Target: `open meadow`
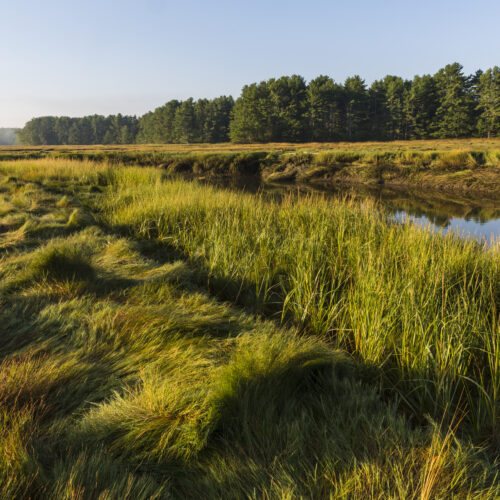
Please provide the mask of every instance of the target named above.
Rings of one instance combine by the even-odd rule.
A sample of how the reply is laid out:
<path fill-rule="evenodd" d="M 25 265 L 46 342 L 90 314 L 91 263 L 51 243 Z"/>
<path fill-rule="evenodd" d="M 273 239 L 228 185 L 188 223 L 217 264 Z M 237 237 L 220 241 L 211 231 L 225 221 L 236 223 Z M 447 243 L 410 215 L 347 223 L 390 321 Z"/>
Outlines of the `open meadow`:
<path fill-rule="evenodd" d="M 0 498 L 45 499 L 256 498 L 499 498 L 500 431 L 500 243 L 485 246 L 474 241 L 388 221 L 383 210 L 370 203 L 326 199 L 318 195 L 288 196 L 276 200 L 175 179 L 161 169 L 49 157 L 0 162 Z"/>
<path fill-rule="evenodd" d="M 414 187 L 423 189 L 500 195 L 500 138 L 486 139 L 463 139 L 379 142 L 327 143 L 209 144 L 183 144 L 94 146 L 0 146 L 0 160 L 56 158 L 85 160 L 110 163 L 117 165 L 133 165 L 159 167 L 168 172 L 203 177 L 246 175 L 260 178 L 266 182 L 294 182 L 302 184 L 329 186 L 340 184 L 358 184 Z"/>
<path fill-rule="evenodd" d="M 192 144 L 162 144 L 96 145 L 60 145 L 38 146 L 23 145 L 1 146 L 0 151 L 22 152 L 27 151 L 37 152 L 60 151 L 86 151 L 90 152 L 97 151 L 157 151 L 180 152 L 218 152 L 231 151 L 240 152 L 247 151 L 302 150 L 314 151 L 329 150 L 344 150 L 386 152 L 408 151 L 417 152 L 467 150 L 489 150 L 500 149 L 500 137 L 484 138 L 448 139 L 396 141 L 326 142 L 294 143 L 273 142 L 240 144 L 234 143 Z"/>

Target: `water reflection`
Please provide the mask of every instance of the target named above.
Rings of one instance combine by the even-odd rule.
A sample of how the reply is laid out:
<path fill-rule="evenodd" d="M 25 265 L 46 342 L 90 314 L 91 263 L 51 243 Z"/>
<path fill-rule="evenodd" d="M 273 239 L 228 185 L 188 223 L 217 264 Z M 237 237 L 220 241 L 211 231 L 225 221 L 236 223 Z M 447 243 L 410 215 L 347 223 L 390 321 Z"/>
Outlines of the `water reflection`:
<path fill-rule="evenodd" d="M 443 232 L 454 231 L 465 237 L 468 236 L 490 242 L 494 239 L 500 239 L 500 200 L 497 196 L 460 194 L 435 190 L 428 190 L 400 188 L 390 188 L 382 186 L 346 186 L 336 185 L 332 187 L 316 186 L 293 184 L 267 184 L 254 177 L 235 177 L 227 179 L 206 179 L 205 182 L 232 189 L 241 190 L 253 193 L 263 192 L 271 196 L 281 196 L 285 193 L 292 192 L 301 192 L 306 193 L 315 192 L 334 197 L 353 197 L 361 201 L 368 198 L 377 200 L 386 211 L 396 220 L 401 221 L 409 219 L 416 224 L 423 226 L 429 226 L 434 230 Z"/>
<path fill-rule="evenodd" d="M 500 218 L 483 221 L 459 217 L 443 218 L 443 221 L 436 221 L 436 218 L 430 218 L 424 215 L 416 216 L 409 214 L 404 211 L 397 211 L 393 214 L 394 220 L 403 221 L 409 219 L 414 223 L 425 228 L 430 225 L 433 230 L 445 233 L 452 231 L 457 233 L 465 237 L 472 237 L 476 239 L 485 241 L 489 243 L 492 241 L 500 238 Z"/>

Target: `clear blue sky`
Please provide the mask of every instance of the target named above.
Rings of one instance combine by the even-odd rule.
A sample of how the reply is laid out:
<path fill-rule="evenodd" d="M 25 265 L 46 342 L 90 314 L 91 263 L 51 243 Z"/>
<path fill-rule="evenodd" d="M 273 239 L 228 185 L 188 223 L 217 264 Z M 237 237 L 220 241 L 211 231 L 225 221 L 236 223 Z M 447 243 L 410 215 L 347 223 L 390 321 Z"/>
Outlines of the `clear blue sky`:
<path fill-rule="evenodd" d="M 231 94 L 236 97 L 244 84 L 282 75 L 301 74 L 308 80 L 325 73 L 341 83 L 349 75 L 359 74 L 369 83 L 390 73 L 409 78 L 416 74 L 433 73 L 449 62 L 459 61 L 467 73 L 500 64 L 500 0 L 363 0 L 353 1 L 299 0 L 214 0 L 210 2 L 199 0 L 1 0 L 0 126 L 22 126 L 30 117 L 50 114 L 76 116 L 97 113 L 142 114 L 173 98 L 208 97 Z"/>

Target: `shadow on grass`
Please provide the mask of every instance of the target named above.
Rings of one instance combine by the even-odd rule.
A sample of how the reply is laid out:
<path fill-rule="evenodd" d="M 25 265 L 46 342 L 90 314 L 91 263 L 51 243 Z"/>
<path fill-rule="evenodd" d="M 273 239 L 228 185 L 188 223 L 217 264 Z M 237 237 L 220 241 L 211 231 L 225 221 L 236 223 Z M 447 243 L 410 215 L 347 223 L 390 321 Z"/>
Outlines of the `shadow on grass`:
<path fill-rule="evenodd" d="M 464 377 L 458 377 L 444 372 L 439 374 L 439 380 L 431 379 L 426 371 L 400 367 L 395 355 L 386 358 L 383 367 L 364 361 L 354 350 L 350 352 L 358 363 L 364 379 L 374 386 L 380 387 L 387 402 L 397 401 L 401 411 L 416 425 L 427 426 L 429 417 L 448 426 L 454 419 L 459 421 L 459 433 L 480 443 L 496 447 L 499 439 L 498 430 L 486 425 L 474 428 L 473 419 L 468 420 L 473 405 L 485 398 L 480 386 Z M 154 258 L 159 262 L 168 262 L 173 258 L 187 262 L 193 271 L 192 279 L 195 284 L 217 298 L 242 307 L 251 314 L 285 323 L 287 326 L 299 328 L 305 335 L 309 334 L 307 326 L 298 322 L 289 313 L 282 317 L 285 296 L 280 286 L 276 283 L 273 290 L 265 296 L 259 292 L 256 283 L 219 274 L 210 269 L 202 258 L 196 259 L 167 243 L 153 240 L 137 240 L 139 251 L 152 255 L 150 250 L 143 250 L 154 248 Z M 132 227 L 118 226 L 106 230 L 136 238 Z M 444 277 L 444 282 L 456 280 L 454 276 Z M 337 346 L 334 338 L 326 340 Z M 489 411 L 482 407 L 481 412 Z M 348 349 L 347 345 L 340 348 Z"/>

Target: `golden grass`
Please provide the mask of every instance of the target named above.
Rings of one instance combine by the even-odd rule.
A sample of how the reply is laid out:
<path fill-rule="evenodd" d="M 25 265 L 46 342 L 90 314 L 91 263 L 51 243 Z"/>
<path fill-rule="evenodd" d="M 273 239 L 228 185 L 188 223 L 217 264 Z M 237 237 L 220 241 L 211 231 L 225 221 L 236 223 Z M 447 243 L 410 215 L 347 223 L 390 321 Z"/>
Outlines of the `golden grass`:
<path fill-rule="evenodd" d="M 239 144 L 229 143 L 207 144 L 142 144 L 120 145 L 70 145 L 48 146 L 0 146 L 0 152 L 49 151 L 67 152 L 72 151 L 100 152 L 105 151 L 138 151 L 142 152 L 153 151 L 178 152 L 230 152 L 296 150 L 319 151 L 338 150 L 369 151 L 419 151 L 423 152 L 428 151 L 471 150 L 478 149 L 485 150 L 500 149 L 500 138 L 471 138 L 466 139 L 413 140 L 407 141 L 367 142 L 303 143 L 265 143 Z"/>

